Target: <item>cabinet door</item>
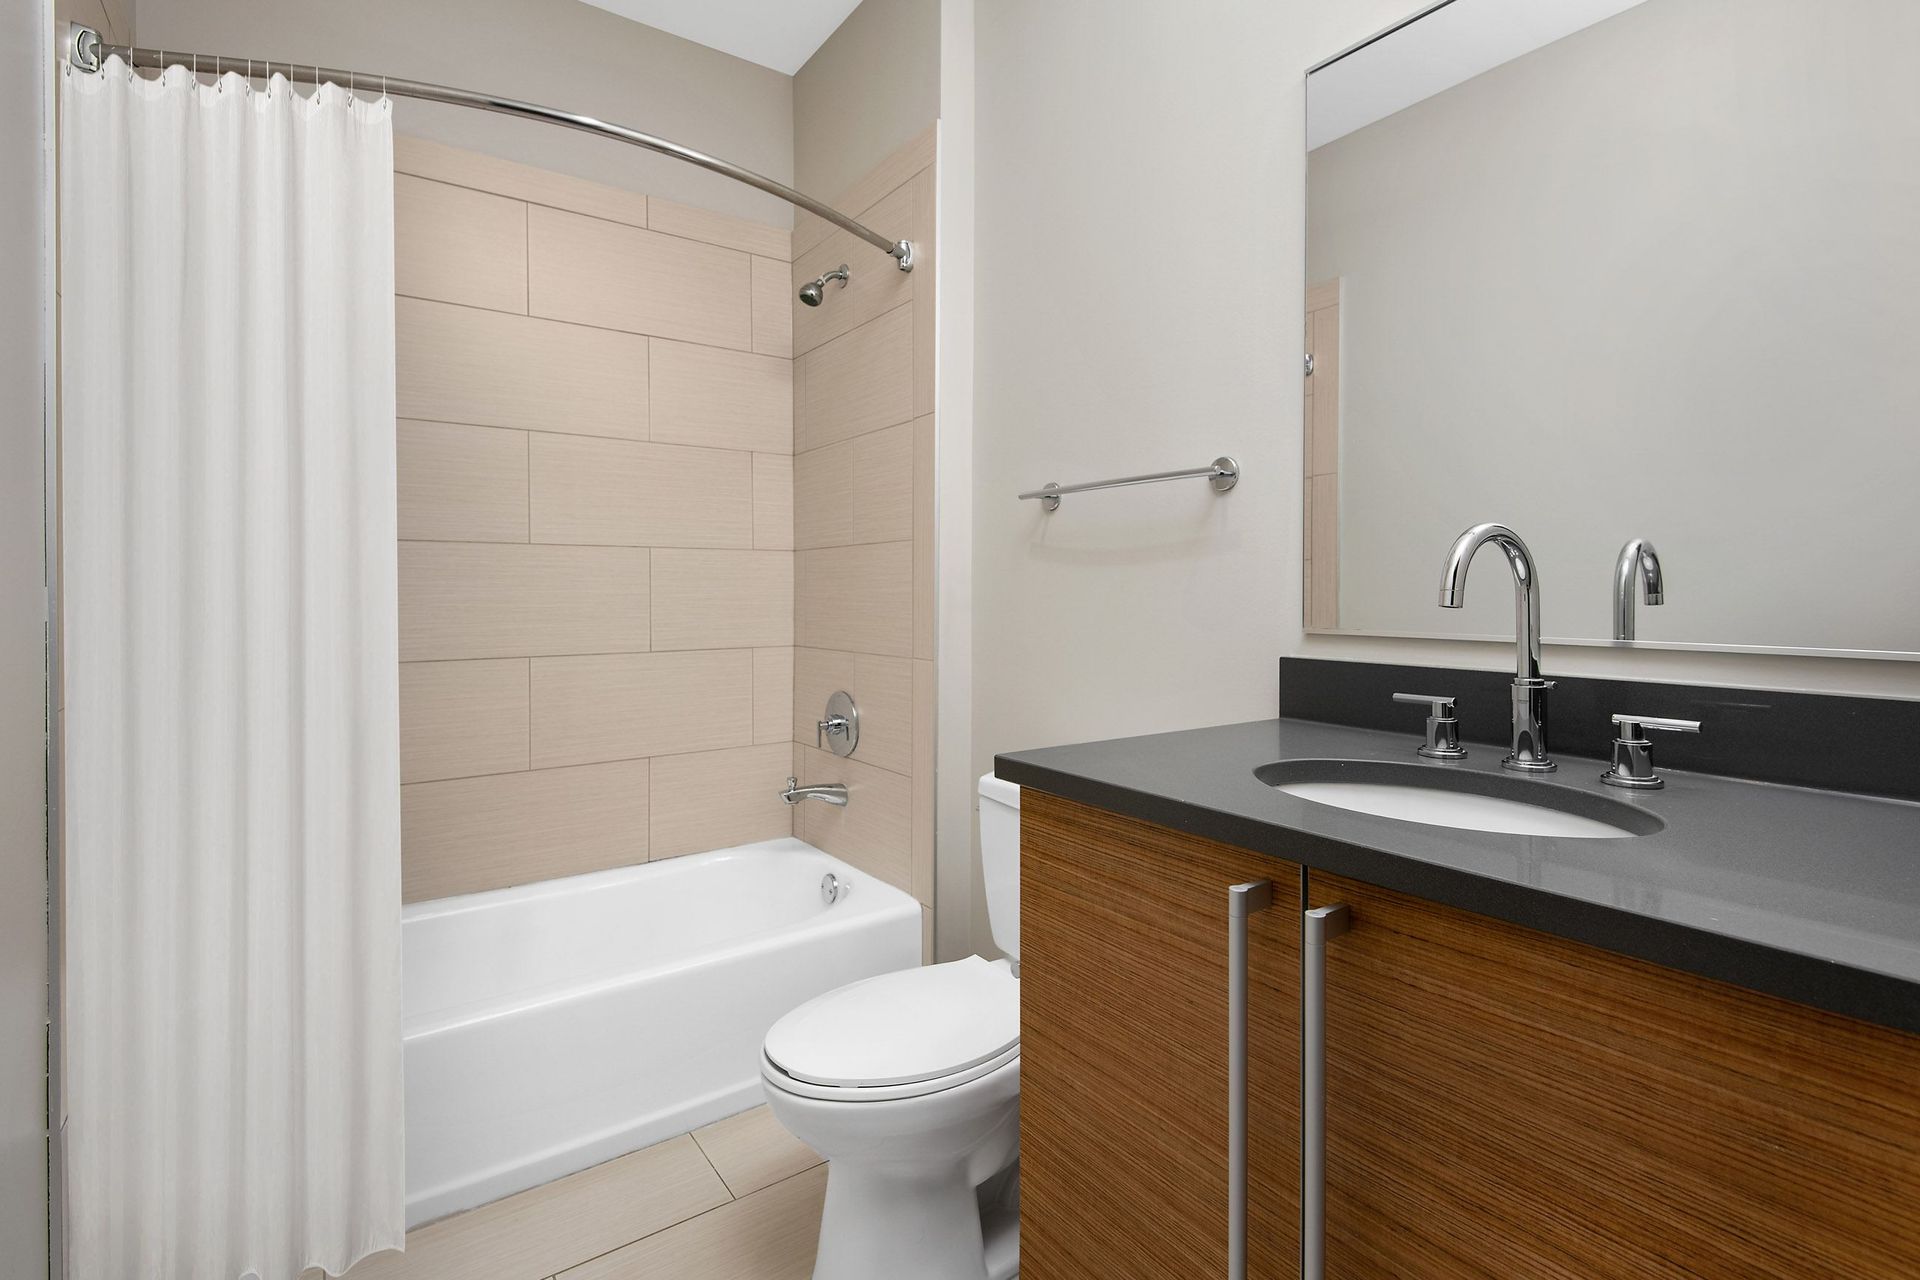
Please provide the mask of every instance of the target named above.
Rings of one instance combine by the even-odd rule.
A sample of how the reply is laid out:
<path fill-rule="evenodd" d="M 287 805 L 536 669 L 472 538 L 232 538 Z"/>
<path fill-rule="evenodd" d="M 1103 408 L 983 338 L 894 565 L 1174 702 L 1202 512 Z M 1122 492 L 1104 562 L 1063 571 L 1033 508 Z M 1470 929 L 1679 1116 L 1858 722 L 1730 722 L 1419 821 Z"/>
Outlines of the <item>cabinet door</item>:
<path fill-rule="evenodd" d="M 1029 788 L 1022 795 L 1022 1276 L 1024 1280 L 1206 1280 L 1227 1274 L 1227 1158 L 1228 886 L 1261 878 L 1275 882 L 1274 907 L 1251 918 L 1249 936 L 1249 1277 L 1276 1280 L 1298 1275 L 1298 1112 L 1300 880 L 1297 866 L 1048 796 Z"/>
<path fill-rule="evenodd" d="M 1327 1276 L 1342 1280 L 1376 1277 L 1719 1277 L 1723 1278 L 1920 1277 L 1920 1039 L 1339 878 L 1310 875 L 1312 904 L 1349 903 L 1352 930 L 1327 946 Z"/>

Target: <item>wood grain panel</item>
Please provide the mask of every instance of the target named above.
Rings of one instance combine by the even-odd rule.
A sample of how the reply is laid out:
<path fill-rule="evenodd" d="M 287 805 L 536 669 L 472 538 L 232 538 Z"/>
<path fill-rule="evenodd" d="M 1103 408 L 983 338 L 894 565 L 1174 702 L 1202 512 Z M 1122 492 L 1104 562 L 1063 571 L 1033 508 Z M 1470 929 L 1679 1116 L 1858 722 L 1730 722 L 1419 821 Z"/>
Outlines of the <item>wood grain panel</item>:
<path fill-rule="evenodd" d="M 398 415 L 405 418 L 640 439 L 647 438 L 647 340 L 635 335 L 402 297 L 395 302 Z"/>
<path fill-rule="evenodd" d="M 397 432 L 397 510 L 399 538 L 410 540 L 490 541 L 523 542 L 528 540 L 528 440 L 526 432 L 455 424 L 401 420 Z"/>
<path fill-rule="evenodd" d="M 784 647 L 794 643 L 794 554 L 780 551 L 711 551 L 662 549 L 653 551 L 652 646 L 655 650 Z"/>
<path fill-rule="evenodd" d="M 795 544 L 802 549 L 907 540 L 913 536 L 914 463 L 912 426 L 905 423 L 797 455 L 794 462 Z"/>
<path fill-rule="evenodd" d="M 538 543 L 747 549 L 753 547 L 754 507 L 750 455 L 734 451 L 540 433 L 531 438 L 529 465 L 529 515 L 532 540 Z"/>
<path fill-rule="evenodd" d="M 590 653 L 641 652 L 649 648 L 649 551 L 645 549 L 494 544 L 402 542 L 399 549 L 400 656 L 403 661 Z"/>
<path fill-rule="evenodd" d="M 750 345 L 751 278 L 748 254 L 535 205 L 529 211 L 530 310 L 533 314 L 574 323 L 746 350 Z"/>
<path fill-rule="evenodd" d="M 656 757 L 650 763 L 653 794 L 658 797 L 650 812 L 650 857 L 659 859 L 792 835 L 793 810 L 780 796 L 793 765 L 789 743 L 699 753 Z"/>
<path fill-rule="evenodd" d="M 1328 1275 L 1341 1277 L 1711 1277 L 1743 1280 L 1920 1276 L 1920 1039 L 1357 883 L 1314 873 L 1314 903 L 1347 902 L 1354 929 L 1328 947 Z"/>
<path fill-rule="evenodd" d="M 912 375 L 913 329 L 911 308 L 901 307 L 799 358 L 795 363 L 795 450 L 813 449 L 911 419 L 913 406 Z"/>
<path fill-rule="evenodd" d="M 648 858 L 648 771 L 646 761 L 623 762 L 412 784 L 402 787 L 402 898 L 410 903 L 644 862 Z"/>
<path fill-rule="evenodd" d="M 521 314 L 527 311 L 526 205 L 517 200 L 398 173 L 394 179 L 395 214 L 394 251 L 395 290 L 398 294 Z"/>
<path fill-rule="evenodd" d="M 1276 907 L 1252 918 L 1250 929 L 1250 1277 L 1273 1280 L 1298 1274 L 1299 868 L 1271 858 L 1111 815 L 1027 788 L 1022 794 L 1022 1277 L 1026 1280 L 1186 1280 L 1224 1275 L 1226 1270 L 1227 1016 L 1227 888 L 1253 878 L 1275 881 Z"/>
<path fill-rule="evenodd" d="M 793 452 L 792 366 L 788 359 L 658 339 L 651 342 L 651 438 L 657 441 L 774 453 Z"/>

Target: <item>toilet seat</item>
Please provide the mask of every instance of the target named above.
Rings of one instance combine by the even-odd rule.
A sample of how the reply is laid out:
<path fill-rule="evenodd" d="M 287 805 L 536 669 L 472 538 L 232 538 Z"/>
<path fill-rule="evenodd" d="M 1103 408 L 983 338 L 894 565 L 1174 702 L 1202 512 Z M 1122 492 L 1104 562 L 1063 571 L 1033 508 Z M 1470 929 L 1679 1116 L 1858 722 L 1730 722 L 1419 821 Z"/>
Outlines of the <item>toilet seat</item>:
<path fill-rule="evenodd" d="M 1016 1059 L 1019 1051 L 1019 985 L 1006 965 L 974 956 L 955 962 L 896 972 L 854 983 L 801 1005 L 773 1025 L 764 1042 L 763 1073 L 773 1086 L 804 1096 L 860 1101 L 887 1100 L 939 1092 L 985 1075 Z"/>

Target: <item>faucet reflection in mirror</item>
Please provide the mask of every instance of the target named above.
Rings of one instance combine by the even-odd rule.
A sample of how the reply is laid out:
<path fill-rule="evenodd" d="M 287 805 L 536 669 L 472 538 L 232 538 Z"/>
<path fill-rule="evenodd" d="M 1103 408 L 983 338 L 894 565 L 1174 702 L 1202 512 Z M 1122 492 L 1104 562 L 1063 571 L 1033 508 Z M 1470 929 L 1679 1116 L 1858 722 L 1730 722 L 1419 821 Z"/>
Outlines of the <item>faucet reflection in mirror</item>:
<path fill-rule="evenodd" d="M 1537 567 L 1527 546 L 1512 529 L 1500 523 L 1483 523 L 1465 530 L 1452 544 L 1445 564 L 1439 602 L 1442 608 L 1458 609 L 1464 605 L 1466 572 L 1479 549 L 1491 542 L 1504 553 L 1514 578 L 1516 613 L 1516 674 L 1513 683 L 1513 721 L 1510 753 L 1501 761 L 1504 768 L 1522 772 L 1550 772 L 1557 767 L 1550 757 L 1547 739 L 1547 696 L 1554 683 L 1540 678 L 1540 587 Z"/>
<path fill-rule="evenodd" d="M 1652 543 L 1644 539 L 1636 538 L 1628 541 L 1622 548 L 1616 562 L 1614 577 L 1613 615 L 1614 621 L 1613 635 L 1615 640 L 1632 640 L 1636 638 L 1635 597 L 1636 572 L 1644 582 L 1645 602 L 1648 606 L 1664 605 L 1664 580 L 1661 562 Z"/>

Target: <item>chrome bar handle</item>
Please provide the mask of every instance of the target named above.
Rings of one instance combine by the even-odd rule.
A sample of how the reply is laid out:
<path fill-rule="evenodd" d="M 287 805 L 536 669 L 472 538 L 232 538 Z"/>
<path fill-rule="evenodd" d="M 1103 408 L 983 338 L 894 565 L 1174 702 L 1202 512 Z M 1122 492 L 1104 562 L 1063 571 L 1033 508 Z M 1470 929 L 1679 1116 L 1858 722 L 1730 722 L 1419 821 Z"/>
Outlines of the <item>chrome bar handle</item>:
<path fill-rule="evenodd" d="M 1190 478 L 1206 478 L 1215 493 L 1226 493 L 1237 485 L 1241 474 L 1240 464 L 1232 457 L 1222 455 L 1207 466 L 1122 477 L 1112 479 L 1063 485 L 1051 481 L 1040 489 L 1017 494 L 1019 500 L 1040 500 L 1044 509 L 1051 512 L 1059 509 L 1062 495 Z"/>
<path fill-rule="evenodd" d="M 1304 914 L 1303 942 L 1302 1113 L 1302 1280 L 1325 1280 L 1325 1021 L 1326 945 L 1329 940 L 1348 931 L 1351 921 L 1349 909 L 1343 904 L 1307 910 Z"/>
<path fill-rule="evenodd" d="M 1232 885 L 1228 891 L 1229 939 L 1228 975 L 1229 999 L 1228 1073 L 1229 1147 L 1229 1213 L 1228 1280 L 1245 1280 L 1247 1272 L 1247 1125 L 1248 920 L 1252 914 L 1272 907 L 1275 888 L 1270 880 Z"/>

